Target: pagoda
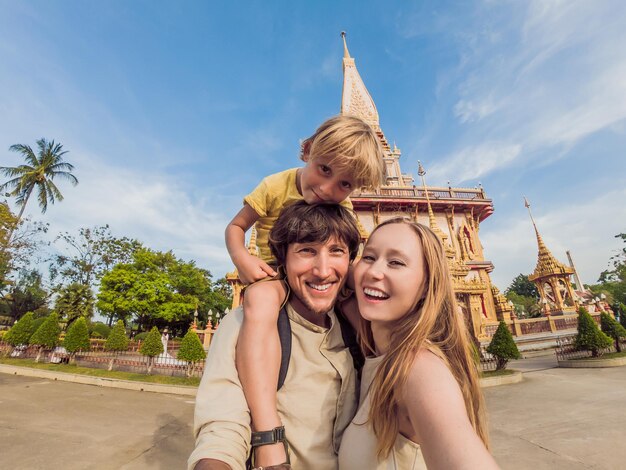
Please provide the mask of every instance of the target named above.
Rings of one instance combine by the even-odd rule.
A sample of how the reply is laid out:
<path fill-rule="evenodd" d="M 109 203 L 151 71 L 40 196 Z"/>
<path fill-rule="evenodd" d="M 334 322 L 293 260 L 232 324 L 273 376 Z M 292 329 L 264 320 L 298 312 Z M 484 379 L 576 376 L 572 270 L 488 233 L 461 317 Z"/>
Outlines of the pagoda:
<path fill-rule="evenodd" d="M 378 111 L 372 98 L 358 72 L 355 63 L 348 50 L 345 33 L 342 33 L 344 50 L 343 65 L 343 87 L 340 113 L 360 117 L 370 124 L 378 135 L 383 149 L 386 174 L 385 185 L 375 191 L 356 191 L 351 197 L 364 241 L 375 226 L 387 219 L 401 215 L 428 226 L 438 235 L 444 246 L 459 306 L 465 317 L 468 326 L 478 340 L 486 340 L 492 333 L 493 326 L 500 320 L 510 321 L 513 309 L 496 287 L 492 286 L 489 274 L 493 269 L 493 264 L 484 258 L 483 248 L 479 238 L 479 226 L 494 210 L 492 200 L 487 197 L 483 188 L 432 187 L 426 185 L 424 168 L 419 161 L 418 172 L 422 185 L 416 186 L 412 175 L 401 172 L 400 164 L 401 150 L 394 145 L 392 149 L 380 126 Z"/>
<path fill-rule="evenodd" d="M 525 206 L 528 210 L 536 235 L 538 247 L 538 260 L 534 272 L 528 277 L 530 281 L 534 282 L 538 289 L 542 306 L 544 315 L 556 315 L 571 314 L 576 312 L 576 298 L 573 291 L 571 283 L 571 277 L 575 272 L 573 268 L 563 264 L 555 258 L 545 244 L 538 230 L 530 209 L 530 204 L 525 197 Z"/>

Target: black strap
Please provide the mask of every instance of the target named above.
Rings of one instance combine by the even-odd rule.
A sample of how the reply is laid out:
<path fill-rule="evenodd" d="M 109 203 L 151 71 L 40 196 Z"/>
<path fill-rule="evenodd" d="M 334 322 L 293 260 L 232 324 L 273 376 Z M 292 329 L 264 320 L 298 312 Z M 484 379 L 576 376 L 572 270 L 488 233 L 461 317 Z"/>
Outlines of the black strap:
<path fill-rule="evenodd" d="M 292 334 L 290 321 L 286 310 L 286 306 L 283 306 L 280 310 L 277 324 L 279 337 L 281 348 L 281 359 L 277 389 L 278 390 L 283 386 L 289 366 L 291 352 L 292 338 Z"/>
<path fill-rule="evenodd" d="M 358 343 L 356 332 L 348 320 L 341 311 L 340 309 L 335 312 L 341 328 L 342 337 L 345 345 L 349 350 L 351 355 L 352 355 L 354 367 L 357 372 L 357 375 L 360 380 L 361 372 L 365 362 L 365 357 Z"/>
<path fill-rule="evenodd" d="M 292 342 L 290 321 L 286 310 L 286 306 L 283 306 L 279 313 L 277 325 L 281 348 L 281 359 L 277 389 L 280 390 L 284 383 L 287 373 L 290 359 Z M 358 377 L 360 378 L 362 368 L 365 362 L 365 358 L 357 341 L 356 332 L 345 316 L 340 312 L 336 312 L 337 319 L 338 319 L 344 345 L 348 348 L 353 360 L 354 368 L 356 369 Z"/>

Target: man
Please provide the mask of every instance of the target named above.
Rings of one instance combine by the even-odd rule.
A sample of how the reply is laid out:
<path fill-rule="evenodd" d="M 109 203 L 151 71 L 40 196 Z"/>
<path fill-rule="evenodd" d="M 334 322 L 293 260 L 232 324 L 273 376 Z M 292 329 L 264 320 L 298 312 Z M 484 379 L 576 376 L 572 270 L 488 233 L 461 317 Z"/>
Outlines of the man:
<path fill-rule="evenodd" d="M 284 384 L 277 393 L 278 412 L 285 429 L 292 466 L 296 469 L 335 469 L 337 465 L 336 455 L 343 432 L 356 411 L 356 378 L 352 357 L 342 338 L 342 332 L 333 308 L 338 294 L 346 279 L 349 266 L 357 254 L 360 237 L 354 218 L 345 208 L 337 205 L 309 205 L 303 202 L 288 207 L 282 212 L 270 234 L 270 245 L 273 254 L 284 271 L 291 293 L 286 307 L 292 331 L 291 357 Z M 235 349 L 243 314 L 238 308 L 223 319 L 212 342 L 196 401 L 194 430 L 196 437 L 196 447 L 188 461 L 188 469 L 244 469 L 250 449 L 250 415 L 235 366 Z"/>

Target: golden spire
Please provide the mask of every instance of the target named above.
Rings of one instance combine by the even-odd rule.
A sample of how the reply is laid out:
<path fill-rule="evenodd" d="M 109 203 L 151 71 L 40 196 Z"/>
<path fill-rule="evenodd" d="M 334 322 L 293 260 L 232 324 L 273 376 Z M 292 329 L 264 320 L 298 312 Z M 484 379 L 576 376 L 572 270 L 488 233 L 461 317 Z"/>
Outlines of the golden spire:
<path fill-rule="evenodd" d="M 344 58 L 350 58 L 350 55 L 347 46 L 346 39 L 346 35 L 345 31 L 342 31 L 341 34 L 342 40 L 343 38 L 344 50 Z"/>
<path fill-rule="evenodd" d="M 251 255 L 256 256 L 258 256 L 258 250 L 256 241 L 257 237 L 257 232 L 255 226 L 253 226 L 251 230 L 250 238 L 248 246 L 248 251 Z"/>
<path fill-rule="evenodd" d="M 418 174 L 421 179 L 423 188 L 427 202 L 427 205 L 429 217 L 429 224 L 431 229 L 437 233 L 437 231 L 441 232 L 441 231 L 436 223 L 435 217 L 430 203 L 428 192 L 424 177 L 426 172 L 421 163 L 418 159 Z"/>
<path fill-rule="evenodd" d="M 350 57 L 347 46 L 346 37 L 346 33 L 342 31 L 341 36 L 343 40 L 344 47 L 343 70 L 344 75 L 341 108 L 341 114 L 358 116 L 372 126 L 376 131 L 380 131 L 379 120 L 379 116 L 375 105 L 356 68 L 354 59 Z"/>
<path fill-rule="evenodd" d="M 533 273 L 529 278 L 531 280 L 553 274 L 572 274 L 573 270 L 559 262 L 552 254 L 545 244 L 538 230 L 530 208 L 530 204 L 524 196 L 524 205 L 528 210 L 536 235 L 538 247 L 538 261 L 535 269 Z"/>

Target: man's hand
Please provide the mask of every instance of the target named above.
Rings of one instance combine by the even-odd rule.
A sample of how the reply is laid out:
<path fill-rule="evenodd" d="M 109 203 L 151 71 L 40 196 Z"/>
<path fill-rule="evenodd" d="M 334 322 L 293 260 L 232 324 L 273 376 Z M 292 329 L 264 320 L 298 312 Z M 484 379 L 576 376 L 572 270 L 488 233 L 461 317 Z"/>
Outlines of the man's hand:
<path fill-rule="evenodd" d="M 193 470 L 231 470 L 231 467 L 225 463 L 221 461 L 213 459 L 203 459 L 198 461 Z"/>
<path fill-rule="evenodd" d="M 259 258 L 250 254 L 246 253 L 247 254 L 235 263 L 238 271 L 240 280 L 245 284 L 249 284 L 267 277 L 273 277 L 277 275 L 276 271 L 273 269 L 265 262 Z"/>

